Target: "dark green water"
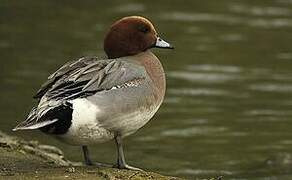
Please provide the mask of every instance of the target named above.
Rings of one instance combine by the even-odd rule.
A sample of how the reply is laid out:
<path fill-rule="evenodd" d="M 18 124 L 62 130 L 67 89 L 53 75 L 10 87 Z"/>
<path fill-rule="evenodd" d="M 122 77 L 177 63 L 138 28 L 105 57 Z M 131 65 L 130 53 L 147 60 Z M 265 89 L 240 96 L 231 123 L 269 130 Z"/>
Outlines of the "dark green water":
<path fill-rule="evenodd" d="M 192 0 L 120 1 L 70 1 L 44 0 L 40 1 L 24 0 L 0 0 L 0 106 L 1 124 L 0 129 L 8 133 L 60 147 L 71 160 L 82 160 L 80 148 L 66 145 L 36 131 L 11 133 L 11 129 L 26 116 L 33 104 L 32 96 L 50 73 L 67 61 L 85 55 L 94 55 L 103 56 L 102 43 L 104 33 L 112 22 L 126 15 L 142 15 L 151 19 L 156 26 L 162 37 L 175 45 L 175 51 L 153 50 L 163 63 L 167 74 L 168 88 L 165 102 L 157 114 L 147 126 L 126 140 L 126 156 L 130 164 L 149 170 L 171 175 L 187 177 L 191 179 L 221 175 L 226 179 L 279 180 L 292 179 L 292 10 L 292 0 Z M 115 162 L 115 148 L 112 142 L 91 147 L 93 158 L 100 161 Z"/>

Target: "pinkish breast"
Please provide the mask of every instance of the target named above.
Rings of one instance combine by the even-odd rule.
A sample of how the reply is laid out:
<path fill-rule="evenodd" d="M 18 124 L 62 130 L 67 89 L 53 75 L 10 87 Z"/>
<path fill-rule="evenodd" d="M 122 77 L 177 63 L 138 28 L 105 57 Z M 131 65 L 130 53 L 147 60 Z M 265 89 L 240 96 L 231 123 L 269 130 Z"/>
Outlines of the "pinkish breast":
<path fill-rule="evenodd" d="M 165 94 L 166 86 L 166 82 L 164 70 L 162 65 L 158 58 L 150 51 L 149 50 L 144 52 L 143 52 L 136 55 L 137 59 L 145 68 L 148 74 L 152 80 L 154 85 L 155 91 L 156 99 L 159 104 L 161 104 L 164 98 Z"/>

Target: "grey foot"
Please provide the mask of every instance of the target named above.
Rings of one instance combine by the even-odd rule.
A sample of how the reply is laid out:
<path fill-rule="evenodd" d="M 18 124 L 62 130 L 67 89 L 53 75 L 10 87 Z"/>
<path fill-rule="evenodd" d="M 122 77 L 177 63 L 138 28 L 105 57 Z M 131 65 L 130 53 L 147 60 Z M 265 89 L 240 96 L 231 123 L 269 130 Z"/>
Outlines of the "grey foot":
<path fill-rule="evenodd" d="M 110 164 L 103 163 L 97 162 L 87 161 L 86 160 L 85 165 L 89 166 L 102 167 L 112 167 L 112 165 Z"/>
<path fill-rule="evenodd" d="M 89 166 L 93 166 L 94 164 L 91 160 L 87 159 L 85 159 L 85 163 L 84 161 L 85 165 Z"/>
<path fill-rule="evenodd" d="M 83 145 L 82 148 L 84 156 L 84 159 L 85 165 L 89 166 L 102 167 L 112 167 L 112 165 L 103 163 L 96 162 L 92 162 L 90 157 L 89 155 L 89 151 L 87 146 L 85 145 Z"/>
<path fill-rule="evenodd" d="M 114 168 L 123 169 L 131 170 L 136 171 L 145 171 L 139 168 L 134 167 L 126 164 L 122 164 L 118 165 L 119 164 L 113 166 Z"/>
<path fill-rule="evenodd" d="M 108 167 L 109 168 L 113 166 L 110 164 L 103 163 L 95 162 L 91 165 L 93 166 L 100 167 Z"/>
<path fill-rule="evenodd" d="M 142 169 L 134 167 L 127 165 L 126 161 L 125 160 L 123 149 L 122 142 L 122 137 L 119 135 L 118 134 L 115 138 L 115 140 L 118 152 L 117 164 L 114 166 L 115 168 L 124 169 L 132 170 L 137 171 L 143 171 Z"/>

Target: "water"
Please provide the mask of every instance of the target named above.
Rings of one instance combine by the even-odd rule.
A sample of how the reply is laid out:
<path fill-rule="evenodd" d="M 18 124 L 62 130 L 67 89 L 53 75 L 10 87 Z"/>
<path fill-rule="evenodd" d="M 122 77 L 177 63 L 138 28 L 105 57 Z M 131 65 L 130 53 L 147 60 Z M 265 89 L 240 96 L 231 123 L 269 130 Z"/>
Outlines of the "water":
<path fill-rule="evenodd" d="M 188 1 L 173 0 L 173 2 L 158 0 L 154 3 L 138 1 L 60 1 L 54 0 L 34 1 L 30 0 L 18 1 L 2 0 L 0 4 L 0 53 L 1 65 L 0 78 L 1 86 L 0 90 L 1 125 L 0 130 L 32 140 L 37 140 L 43 143 L 56 145 L 64 151 L 67 157 L 73 160 L 82 160 L 80 148 L 66 145 L 38 132 L 22 132 L 12 133 L 10 129 L 23 119 L 34 103 L 31 97 L 48 75 L 65 62 L 86 55 L 104 56 L 102 48 L 103 37 L 109 25 L 118 18 L 128 15 L 143 15 L 150 18 L 156 25 L 161 37 L 175 45 L 176 49 L 172 51 L 162 50 L 152 50 L 163 62 L 167 73 L 168 89 L 164 104 L 149 124 L 133 136 L 126 139 L 126 154 L 129 164 L 165 174 L 192 178 L 199 177 L 209 177 L 222 175 L 226 179 L 242 180 L 247 179 L 259 180 L 274 179 L 292 179 L 292 110 L 292 51 L 291 47 L 292 37 L 292 0 L 274 0 L 256 1 L 252 0 Z M 112 142 L 90 147 L 94 159 L 107 162 L 115 162 L 115 148 Z"/>

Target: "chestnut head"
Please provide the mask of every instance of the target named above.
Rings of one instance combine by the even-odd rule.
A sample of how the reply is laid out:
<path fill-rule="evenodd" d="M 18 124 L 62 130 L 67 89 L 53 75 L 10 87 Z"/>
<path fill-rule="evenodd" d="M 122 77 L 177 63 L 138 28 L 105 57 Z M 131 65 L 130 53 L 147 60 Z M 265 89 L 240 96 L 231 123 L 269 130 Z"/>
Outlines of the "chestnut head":
<path fill-rule="evenodd" d="M 130 17 L 125 17 L 115 22 L 111 27 L 105 38 L 104 43 L 104 50 L 109 58 L 115 58 L 133 55 L 137 54 L 153 47 L 173 49 L 173 48 L 170 44 L 158 37 L 157 33 L 154 27 L 150 21 L 143 17 L 137 16 L 128 16 Z"/>

